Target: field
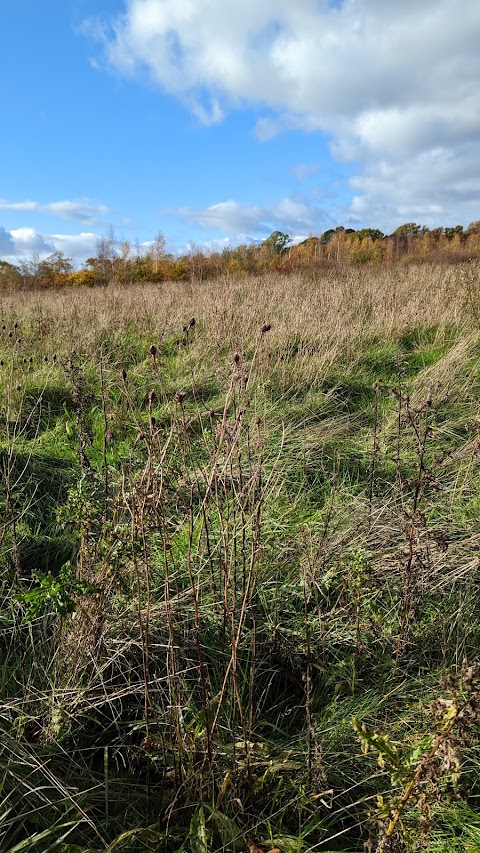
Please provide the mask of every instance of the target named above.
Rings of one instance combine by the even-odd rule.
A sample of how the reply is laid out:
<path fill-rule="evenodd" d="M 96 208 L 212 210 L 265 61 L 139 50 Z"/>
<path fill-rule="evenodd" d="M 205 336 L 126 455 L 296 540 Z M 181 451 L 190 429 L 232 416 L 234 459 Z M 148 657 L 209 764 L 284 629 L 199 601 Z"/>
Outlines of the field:
<path fill-rule="evenodd" d="M 204 853 L 278 848 L 283 853 L 480 851 L 480 563 L 480 264 L 473 262 L 447 266 L 348 267 L 313 273 L 108 287 L 2 293 L 0 305 L 0 589 L 0 851 Z"/>

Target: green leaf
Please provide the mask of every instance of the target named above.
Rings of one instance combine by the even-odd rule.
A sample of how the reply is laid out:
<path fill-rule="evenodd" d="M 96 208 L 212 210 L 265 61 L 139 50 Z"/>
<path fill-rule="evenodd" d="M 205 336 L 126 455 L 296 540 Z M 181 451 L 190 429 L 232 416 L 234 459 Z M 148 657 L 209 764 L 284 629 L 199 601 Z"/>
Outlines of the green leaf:
<path fill-rule="evenodd" d="M 230 853 L 234 853 L 245 849 L 244 839 L 237 825 L 232 819 L 220 812 L 213 812 L 210 819 L 213 826 L 221 841 L 223 848 Z"/>
<path fill-rule="evenodd" d="M 190 844 L 192 853 L 208 853 L 207 835 L 206 831 L 205 816 L 203 807 L 199 807 L 195 812 L 191 819 L 189 836 L 190 838 Z"/>

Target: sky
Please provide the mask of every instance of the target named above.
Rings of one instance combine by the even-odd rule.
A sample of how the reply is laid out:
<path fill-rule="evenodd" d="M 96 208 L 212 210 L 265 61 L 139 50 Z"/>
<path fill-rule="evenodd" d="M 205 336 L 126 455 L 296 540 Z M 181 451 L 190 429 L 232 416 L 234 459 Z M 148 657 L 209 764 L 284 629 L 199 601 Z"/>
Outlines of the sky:
<path fill-rule="evenodd" d="M 185 252 L 192 244 L 205 249 L 263 240 L 275 229 L 289 234 L 295 241 L 340 225 L 353 228 L 376 227 L 388 234 L 405 221 L 430 226 L 467 225 L 480 217 L 480 0 L 195 0 L 1 0 L 0 31 L 0 258 L 15 263 L 23 258 L 61 251 L 79 264 L 96 252 L 97 239 L 113 228 L 117 238 L 146 247 L 161 231 L 171 252 Z"/>

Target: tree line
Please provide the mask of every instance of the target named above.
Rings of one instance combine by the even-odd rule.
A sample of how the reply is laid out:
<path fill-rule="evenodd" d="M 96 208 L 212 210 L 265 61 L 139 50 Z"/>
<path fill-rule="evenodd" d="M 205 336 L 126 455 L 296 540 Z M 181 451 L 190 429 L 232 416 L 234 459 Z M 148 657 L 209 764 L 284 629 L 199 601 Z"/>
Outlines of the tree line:
<path fill-rule="evenodd" d="M 472 223 L 466 228 L 462 226 L 430 228 L 413 223 L 404 223 L 388 236 L 376 228 L 351 229 L 341 226 L 327 230 L 319 236 L 313 236 L 293 245 L 289 234 L 276 230 L 260 243 L 252 243 L 210 251 L 192 245 L 183 256 L 167 252 L 165 238 L 161 233 L 147 246 L 132 245 L 129 240 L 118 240 L 113 230 L 98 240 L 95 255 L 87 259 L 80 269 L 75 269 L 72 259 L 58 251 L 41 260 L 36 254 L 15 264 L 0 259 L 0 289 L 22 289 L 73 286 L 102 286 L 117 283 L 202 280 L 228 274 L 238 275 L 257 274 L 273 270 L 286 273 L 340 264 L 358 264 L 377 265 L 414 262 L 453 262 L 480 258 L 480 220 Z"/>

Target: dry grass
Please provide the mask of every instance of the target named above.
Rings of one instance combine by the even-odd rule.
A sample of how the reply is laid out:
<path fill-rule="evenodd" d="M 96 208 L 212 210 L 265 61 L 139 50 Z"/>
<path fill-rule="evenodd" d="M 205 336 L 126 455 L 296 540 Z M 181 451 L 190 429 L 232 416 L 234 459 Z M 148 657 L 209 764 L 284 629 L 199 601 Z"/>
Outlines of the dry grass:
<path fill-rule="evenodd" d="M 61 344 L 72 342 L 86 348 L 94 346 L 101 332 L 118 333 L 133 325 L 147 334 L 161 336 L 179 332 L 185 322 L 193 315 L 204 324 L 207 339 L 212 345 L 234 351 L 254 341 L 261 323 L 267 321 L 273 325 L 275 344 L 286 346 L 298 334 L 305 349 L 312 348 L 322 356 L 325 351 L 350 345 L 361 334 L 388 336 L 413 325 L 446 327 L 471 323 L 465 294 L 443 267 L 410 266 L 378 270 L 350 269 L 331 271 L 314 276 L 295 275 L 282 277 L 274 274 L 256 278 L 225 278 L 219 281 L 187 284 L 174 282 L 148 285 L 39 292 L 24 292 L 1 296 L 1 320 L 5 322 L 15 316 L 42 329 L 47 336 L 53 335 Z M 78 341 L 79 329 L 83 338 Z"/>

